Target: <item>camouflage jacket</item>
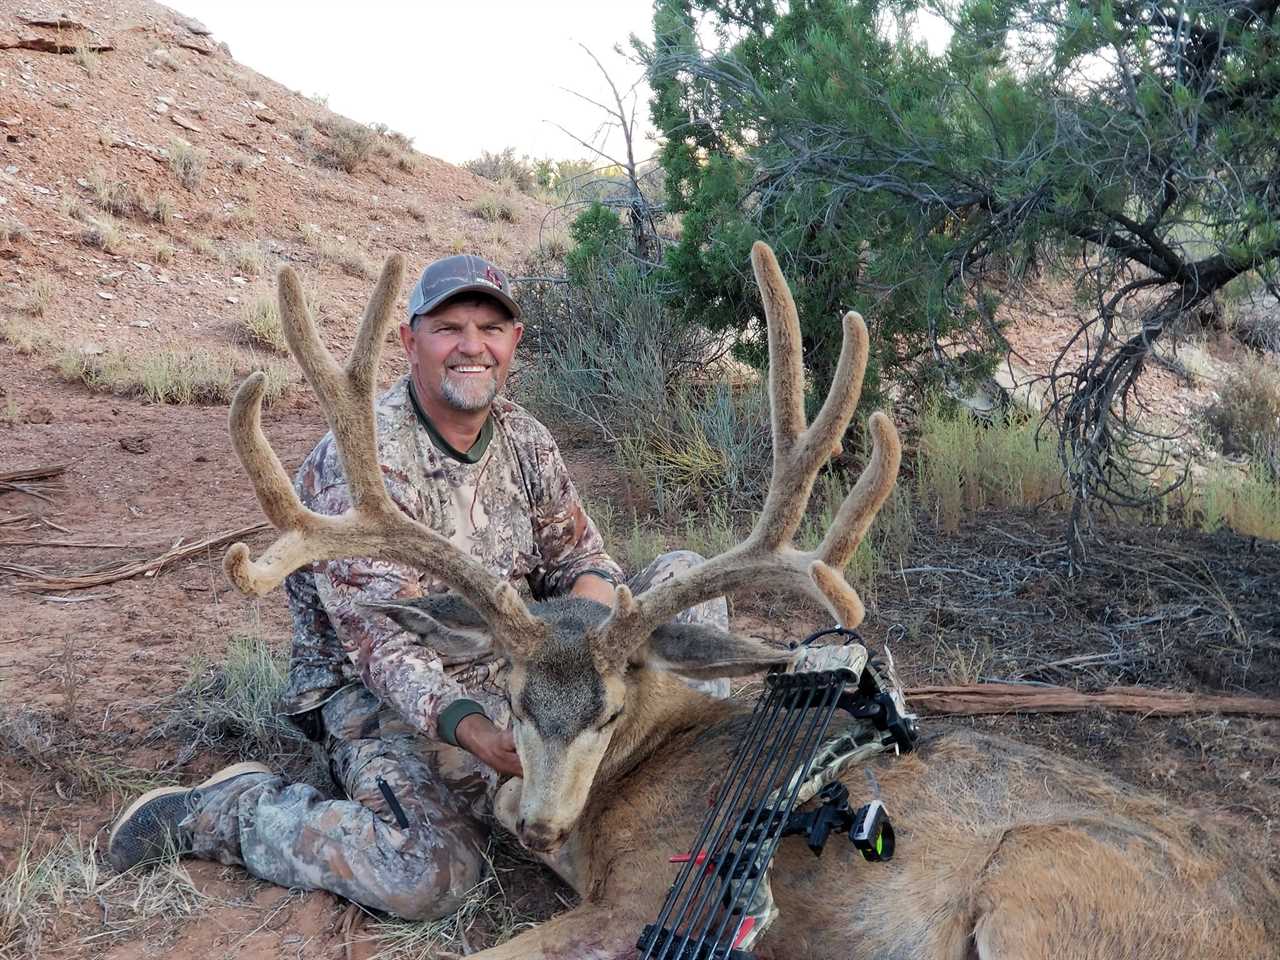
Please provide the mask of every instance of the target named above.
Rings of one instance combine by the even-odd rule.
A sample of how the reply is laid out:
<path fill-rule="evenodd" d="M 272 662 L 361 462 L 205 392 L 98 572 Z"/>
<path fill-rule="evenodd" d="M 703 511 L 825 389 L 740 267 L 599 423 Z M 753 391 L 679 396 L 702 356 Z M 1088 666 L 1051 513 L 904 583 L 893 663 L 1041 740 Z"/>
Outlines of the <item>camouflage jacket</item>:
<path fill-rule="evenodd" d="M 490 438 L 474 463 L 442 451 L 417 415 L 407 376 L 379 398 L 375 408 L 379 458 L 388 492 L 403 512 L 442 534 L 495 573 L 510 580 L 526 579 L 536 599 L 567 593 L 578 575 L 590 569 L 618 576 L 622 572 L 605 551 L 602 537 L 585 512 L 555 443 L 546 428 L 518 405 L 501 397 L 493 403 L 490 422 L 480 436 Z M 490 708 L 501 700 L 490 662 L 445 668 L 434 652 L 381 616 L 361 609 L 359 600 L 409 598 L 448 589 L 419 570 L 375 559 L 358 558 L 314 564 L 290 575 L 285 586 L 294 626 L 292 652 L 283 710 L 296 715 L 318 706 L 347 684 L 358 681 L 427 735 L 436 738 L 438 716 L 449 704 L 465 697 Z M 350 507 L 350 498 L 332 432 L 322 439 L 300 467 L 294 484 L 303 503 L 320 514 L 338 514 Z"/>

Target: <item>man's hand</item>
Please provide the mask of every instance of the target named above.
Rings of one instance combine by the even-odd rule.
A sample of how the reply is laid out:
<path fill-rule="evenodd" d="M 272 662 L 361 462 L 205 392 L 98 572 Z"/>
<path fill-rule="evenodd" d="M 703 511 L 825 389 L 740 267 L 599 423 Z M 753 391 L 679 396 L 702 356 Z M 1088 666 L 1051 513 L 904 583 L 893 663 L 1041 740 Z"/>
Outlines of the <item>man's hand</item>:
<path fill-rule="evenodd" d="M 459 745 L 491 768 L 501 773 L 519 777 L 524 773 L 515 747 L 513 732 L 501 730 L 482 714 L 476 713 L 465 717 L 458 724 L 453 735 Z"/>
<path fill-rule="evenodd" d="M 584 597 L 595 601 L 612 608 L 615 602 L 615 587 L 608 581 L 590 572 L 586 572 L 579 576 L 573 583 L 570 593 L 574 596 Z"/>

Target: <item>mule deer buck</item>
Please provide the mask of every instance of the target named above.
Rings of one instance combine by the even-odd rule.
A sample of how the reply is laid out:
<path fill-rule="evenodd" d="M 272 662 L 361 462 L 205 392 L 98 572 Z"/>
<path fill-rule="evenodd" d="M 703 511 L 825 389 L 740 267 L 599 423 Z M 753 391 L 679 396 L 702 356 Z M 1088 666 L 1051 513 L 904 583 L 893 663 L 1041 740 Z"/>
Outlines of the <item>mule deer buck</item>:
<path fill-rule="evenodd" d="M 379 355 L 404 265 L 394 256 L 382 271 L 345 368 L 322 345 L 292 270 L 280 274 L 281 311 L 288 342 L 320 401 L 340 448 L 355 506 L 341 517 L 320 516 L 303 509 L 261 429 L 262 374 L 254 374 L 241 387 L 232 406 L 230 433 L 266 514 L 282 535 L 256 562 L 242 543 L 228 550 L 225 571 L 241 590 L 261 595 L 305 563 L 348 556 L 376 555 L 422 568 L 447 582 L 466 603 L 427 599 L 389 606 L 388 612 L 448 660 L 494 653 L 509 662 L 508 685 L 525 779 L 506 783 L 498 798 L 499 817 L 575 886 L 581 905 L 477 957 L 579 960 L 633 956 L 638 932 L 655 917 L 674 870 L 667 858 L 690 845 L 751 708 L 701 695 L 676 678 L 739 676 L 785 662 L 790 656 L 744 637 L 668 623 L 675 613 L 702 600 L 766 581 L 819 599 L 845 627 L 860 624 L 864 606 L 841 572 L 893 486 L 901 454 L 896 430 L 882 412 L 870 416 L 871 459 L 819 547 L 808 553 L 791 546 L 818 471 L 834 450 L 855 410 L 868 351 L 868 333 L 855 313 L 844 318 L 844 344 L 830 394 L 811 426 L 803 418 L 800 332 L 794 304 L 771 250 L 758 243 L 751 254 L 768 324 L 774 453 L 772 481 L 759 519 L 746 541 L 679 578 L 637 596 L 619 586 L 613 610 L 581 598 L 529 604 L 438 535 L 402 514 L 387 496 L 375 457 L 372 398 Z M 999 737 L 942 727 L 923 736 L 912 755 L 880 757 L 871 767 L 884 800 L 898 818 L 898 856 L 888 865 L 863 865 L 846 847 L 815 860 L 800 842 L 783 842 L 772 867 L 772 888 L 781 915 L 762 942 L 760 957 L 991 960 L 1098 958 L 1277 960 L 1280 935 L 1280 891 L 1270 875 L 1218 825 L 1067 759 Z M 856 796 L 866 791 L 863 769 L 843 775 Z"/>

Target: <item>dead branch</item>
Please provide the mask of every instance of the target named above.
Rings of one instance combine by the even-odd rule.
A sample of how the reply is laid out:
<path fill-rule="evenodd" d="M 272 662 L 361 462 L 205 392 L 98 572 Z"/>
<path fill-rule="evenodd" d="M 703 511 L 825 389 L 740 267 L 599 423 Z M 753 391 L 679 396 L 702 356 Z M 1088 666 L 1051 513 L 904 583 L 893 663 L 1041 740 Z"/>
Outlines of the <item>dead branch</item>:
<path fill-rule="evenodd" d="M 1099 709 L 1106 709 L 1149 716 L 1171 716 L 1212 713 L 1272 717 L 1280 717 L 1280 699 L 1210 695 L 1118 685 L 1096 693 L 1087 693 L 1069 688 L 1034 684 L 975 684 L 960 686 L 926 686 L 908 690 L 906 694 L 910 705 L 930 714 L 963 716 L 1016 713 L 1063 713 Z"/>
<path fill-rule="evenodd" d="M 59 464 L 31 467 L 26 467 L 8 471 L 0 472 L 0 483 L 8 483 L 26 481 L 34 481 L 54 478 L 64 473 L 67 468 L 67 464 Z"/>
<path fill-rule="evenodd" d="M 5 563 L 0 565 L 0 571 L 26 578 L 13 581 L 16 588 L 36 592 L 57 592 L 92 588 L 140 576 L 154 576 L 167 565 L 186 559 L 268 528 L 268 523 L 259 522 L 192 543 L 184 545 L 181 538 L 165 552 L 147 560 L 123 562 L 94 572 L 61 576 L 21 565 Z"/>

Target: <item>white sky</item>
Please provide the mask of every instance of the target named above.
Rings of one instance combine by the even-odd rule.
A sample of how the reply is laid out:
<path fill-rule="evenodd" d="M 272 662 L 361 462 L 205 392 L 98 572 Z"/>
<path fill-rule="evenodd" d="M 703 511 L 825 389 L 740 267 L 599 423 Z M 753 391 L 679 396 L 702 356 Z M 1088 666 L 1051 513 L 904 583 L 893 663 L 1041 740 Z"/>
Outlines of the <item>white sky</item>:
<path fill-rule="evenodd" d="M 330 109 L 365 123 L 380 122 L 413 137 L 417 150 L 457 163 L 510 146 L 535 157 L 582 158 L 589 152 L 555 127 L 555 123 L 590 141 L 604 118 L 604 113 L 564 91 L 564 87 L 603 102 L 611 98 L 605 81 L 579 43 L 594 51 L 624 92 L 642 72 L 612 52 L 634 32 L 647 41 L 652 37 L 652 0 L 424 0 L 418 3 L 384 0 L 166 0 L 172 7 L 205 23 L 241 63 L 303 94 L 327 96 Z M 647 89 L 643 87 L 637 112 L 637 128 L 648 131 Z M 636 147 L 641 160 L 653 151 Z M 621 149 L 615 137 L 609 149 Z"/>

